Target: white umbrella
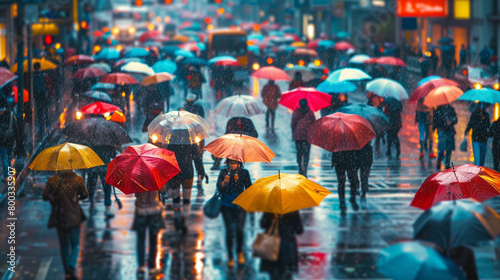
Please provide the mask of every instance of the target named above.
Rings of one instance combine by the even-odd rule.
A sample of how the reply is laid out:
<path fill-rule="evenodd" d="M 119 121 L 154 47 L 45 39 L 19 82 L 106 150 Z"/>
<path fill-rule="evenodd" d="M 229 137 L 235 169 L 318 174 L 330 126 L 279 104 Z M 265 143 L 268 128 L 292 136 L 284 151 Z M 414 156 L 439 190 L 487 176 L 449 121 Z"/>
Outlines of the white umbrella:
<path fill-rule="evenodd" d="M 345 68 L 334 71 L 327 79 L 328 81 L 333 82 L 351 81 L 360 80 L 366 80 L 371 79 L 371 76 L 370 76 L 362 70 L 354 68 Z"/>
<path fill-rule="evenodd" d="M 250 117 L 256 115 L 265 113 L 264 107 L 262 102 L 258 99 L 254 97 L 247 95 L 238 95 L 225 98 L 221 100 L 215 109 L 215 114 L 220 115 L 227 117 Z"/>
<path fill-rule="evenodd" d="M 349 59 L 349 63 L 356 64 L 362 64 L 367 60 L 371 58 L 367 55 L 363 54 L 357 54 L 359 55 L 355 55 Z"/>
<path fill-rule="evenodd" d="M 388 97 L 392 97 L 400 101 L 405 100 L 409 98 L 407 93 L 403 86 L 399 83 L 395 81 L 389 79 L 383 78 L 379 78 L 372 81 L 367 84 L 366 90 L 372 92 L 377 95 L 384 98 Z"/>
<path fill-rule="evenodd" d="M 153 75 L 156 73 L 155 72 L 151 67 L 146 64 L 139 62 L 130 62 L 121 67 L 121 71 L 123 72 L 132 73 L 143 74 L 149 76 Z"/>
<path fill-rule="evenodd" d="M 210 125 L 202 118 L 198 115 L 190 113 L 186 111 L 173 111 L 156 117 L 149 125 L 148 130 L 149 137 L 153 143 L 172 144 L 192 144 L 197 143 L 209 136 L 209 129 Z"/>

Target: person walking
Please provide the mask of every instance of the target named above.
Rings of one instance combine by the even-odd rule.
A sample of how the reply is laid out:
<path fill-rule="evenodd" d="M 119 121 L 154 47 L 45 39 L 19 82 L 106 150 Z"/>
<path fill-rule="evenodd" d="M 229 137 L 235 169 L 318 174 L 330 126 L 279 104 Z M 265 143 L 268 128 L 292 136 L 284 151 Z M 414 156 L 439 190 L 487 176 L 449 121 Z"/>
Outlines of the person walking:
<path fill-rule="evenodd" d="M 393 144 L 396 150 L 396 159 L 400 159 L 399 158 L 401 152 L 400 148 L 400 144 L 398 134 L 402 126 L 401 114 L 402 110 L 402 106 L 400 102 L 394 98 L 390 97 L 384 99 L 384 103 L 386 107 L 386 114 L 388 118 L 390 126 L 387 130 L 387 150 L 386 155 L 390 160 L 392 156 L 392 151 L 391 151 Z"/>
<path fill-rule="evenodd" d="M 346 215 L 345 194 L 346 172 L 350 182 L 351 194 L 350 201 L 352 205 L 354 211 L 359 211 L 359 206 L 356 201 L 357 190 L 359 185 L 359 180 L 358 173 L 359 163 L 357 160 L 357 151 L 342 151 L 340 152 L 332 152 L 332 169 L 334 166 L 337 177 L 338 183 L 338 191 L 340 207 L 341 215 Z"/>
<path fill-rule="evenodd" d="M 92 150 L 99 156 L 104 163 L 104 165 L 91 168 L 88 172 L 87 184 L 89 193 L 90 206 L 89 209 L 90 215 L 94 215 L 96 211 L 94 200 L 94 196 L 97 186 L 98 177 L 100 178 L 102 186 L 104 193 L 104 204 L 106 209 L 104 213 L 107 218 L 112 218 L 116 215 L 110 211 L 110 207 L 112 203 L 111 198 L 111 186 L 105 182 L 106 175 L 107 171 L 107 166 L 112 160 L 116 155 L 115 147 L 103 145 L 98 146 L 91 146 Z"/>
<path fill-rule="evenodd" d="M 261 93 L 262 95 L 263 101 L 267 108 L 266 115 L 266 128 L 270 129 L 274 131 L 275 116 L 275 112 L 277 108 L 282 94 L 279 87 L 273 80 L 269 80 L 269 81 L 263 88 Z"/>
<path fill-rule="evenodd" d="M 459 53 L 459 64 L 462 65 L 466 64 L 468 60 L 468 51 L 464 44 L 462 44 Z"/>
<path fill-rule="evenodd" d="M 149 269 L 149 274 L 150 276 L 158 274 L 161 269 L 156 267 L 156 258 L 158 245 L 157 243 L 159 231 L 166 228 L 162 214 L 163 205 L 159 198 L 159 191 L 145 191 L 147 192 L 136 193 L 135 210 L 132 230 L 137 231 L 137 243 L 136 243 L 138 267 L 137 272 L 137 279 L 144 279 L 146 271 L 146 231 L 148 228 L 149 234 L 149 252 L 147 260 L 147 266 Z"/>
<path fill-rule="evenodd" d="M 184 109 L 188 112 L 198 115 L 202 118 L 205 118 L 205 113 L 204 109 L 201 105 L 196 103 L 198 96 L 192 93 L 191 93 L 187 95 L 186 99 L 186 103 Z M 198 149 L 199 147 L 200 158 L 203 165 L 203 156 L 205 140 L 203 139 L 197 143 Z M 199 191 L 203 191 L 202 184 L 203 178 L 202 174 L 198 173 L 197 187 Z"/>
<path fill-rule="evenodd" d="M 184 233 L 187 233 L 186 221 L 190 211 L 191 204 L 190 204 L 194 173 L 193 166 L 193 162 L 199 176 L 206 179 L 206 183 L 208 183 L 208 177 L 205 172 L 203 165 L 199 148 L 197 144 L 168 144 L 166 149 L 174 152 L 181 172 L 175 176 L 167 183 L 167 187 L 173 200 L 174 216 L 174 225 L 176 230 L 180 230 Z M 181 196 L 180 189 L 182 185 L 182 210 L 181 207 Z"/>
<path fill-rule="evenodd" d="M 441 163 L 444 159 L 446 169 L 450 168 L 451 156 L 452 151 L 455 149 L 455 141 L 454 137 L 456 133 L 454 126 L 458 123 L 456 112 L 454 108 L 451 105 L 447 104 L 436 107 L 438 108 L 434 111 L 433 120 L 433 129 L 437 130 L 438 136 L 438 148 L 437 169 L 440 170 L 441 168 Z"/>
<path fill-rule="evenodd" d="M 277 221 L 280 240 L 280 245 L 278 259 L 274 261 L 261 260 L 261 264 L 260 271 L 269 273 L 271 280 L 293 280 L 293 274 L 298 273 L 298 248 L 296 236 L 302 234 L 304 230 L 299 211 L 292 212 L 282 215 L 277 215 L 270 213 L 264 213 L 260 225 L 267 232 L 270 227 L 274 225 L 273 221 Z"/>
<path fill-rule="evenodd" d="M 431 109 L 423 104 L 424 98 L 418 100 L 415 117 L 415 123 L 417 124 L 419 133 L 419 137 L 420 151 L 419 158 L 421 161 L 424 157 L 424 151 L 428 151 L 429 136 L 429 132 L 431 120 L 432 119 L 431 114 Z"/>
<path fill-rule="evenodd" d="M 292 115 L 292 120 L 291 124 L 293 136 L 293 140 L 295 141 L 297 153 L 297 162 L 299 166 L 299 173 L 307 178 L 307 172 L 310 153 L 310 149 L 311 145 L 308 141 L 308 128 L 316 119 L 313 112 L 309 109 L 308 103 L 306 99 L 301 99 L 299 102 L 299 108 L 294 111 Z"/>
<path fill-rule="evenodd" d="M 243 163 L 234 160 L 228 159 L 226 161 L 227 168 L 222 170 L 220 172 L 216 186 L 218 191 L 221 195 L 221 210 L 226 231 L 226 243 L 228 255 L 228 261 L 227 265 L 230 267 L 234 267 L 233 240 L 236 239 L 236 250 L 239 264 L 245 264 L 245 258 L 243 253 L 244 235 L 244 229 L 246 217 L 246 212 L 240 207 L 232 203 L 240 194 L 252 185 L 249 172 L 243 168 Z"/>
<path fill-rule="evenodd" d="M 202 92 L 202 84 L 206 82 L 206 80 L 202 73 L 200 69 L 196 69 L 192 66 L 190 66 L 187 75 L 188 87 L 191 91 L 193 93 L 199 97 L 199 99 L 203 99 Z"/>
<path fill-rule="evenodd" d="M 9 178 L 9 168 L 11 161 L 14 148 L 20 146 L 20 141 L 17 141 L 20 137 L 16 119 L 14 112 L 13 112 L 7 108 L 2 106 L 3 108 L 0 109 L 0 155 L 2 159 L 2 166 L 3 176 L 2 181 L 7 183 L 7 178 Z M 1 104 L 6 106 L 8 104 Z"/>
<path fill-rule="evenodd" d="M 489 132 L 489 136 L 493 138 L 492 145 L 493 165 L 493 169 L 497 171 L 500 171 L 500 119 L 494 121 L 491 126 Z"/>
<path fill-rule="evenodd" d="M 465 138 L 471 129 L 472 131 L 472 145 L 474 157 L 474 164 L 480 166 L 484 166 L 485 161 L 490 124 L 490 118 L 489 114 L 485 111 L 483 103 L 476 106 L 474 111 L 471 115 L 464 134 Z"/>
<path fill-rule="evenodd" d="M 45 134 L 45 130 L 50 128 L 48 111 L 49 103 L 49 97 L 52 93 L 51 81 L 49 76 L 43 71 L 41 71 L 41 65 L 38 61 L 33 64 L 34 71 L 33 72 L 33 98 L 34 96 L 36 123 L 38 124 L 37 139 L 41 139 Z"/>
<path fill-rule="evenodd" d="M 85 186 L 83 178 L 79 176 L 71 170 L 58 171 L 58 172 L 47 180 L 46 186 L 42 193 L 43 200 L 50 201 L 52 209 L 49 220 L 48 227 L 57 229 L 60 248 L 64 269 L 66 274 L 65 279 L 77 279 L 75 274 L 79 255 L 80 238 L 81 224 L 86 218 L 80 205 L 78 200 L 83 200 L 87 198 L 89 194 Z"/>
<path fill-rule="evenodd" d="M 367 105 L 377 108 L 380 112 L 384 113 L 384 107 L 383 98 L 373 93 L 368 91 L 366 95 L 366 96 L 368 100 Z M 375 139 L 375 151 L 377 155 L 378 158 L 382 155 L 381 150 L 381 143 L 385 145 L 385 137 L 386 133 L 382 133 L 378 135 L 377 135 Z"/>
<path fill-rule="evenodd" d="M 369 177 L 371 169 L 373 162 L 373 148 L 370 141 L 360 150 L 355 152 L 355 160 L 357 161 L 360 172 L 360 183 L 362 192 L 360 198 L 362 207 L 366 208 L 366 195 L 369 190 Z"/>
<path fill-rule="evenodd" d="M 294 79 L 290 82 L 288 91 L 289 90 L 290 91 L 300 87 L 305 87 L 305 83 L 302 79 L 302 74 L 299 72 L 295 72 L 294 75 Z"/>

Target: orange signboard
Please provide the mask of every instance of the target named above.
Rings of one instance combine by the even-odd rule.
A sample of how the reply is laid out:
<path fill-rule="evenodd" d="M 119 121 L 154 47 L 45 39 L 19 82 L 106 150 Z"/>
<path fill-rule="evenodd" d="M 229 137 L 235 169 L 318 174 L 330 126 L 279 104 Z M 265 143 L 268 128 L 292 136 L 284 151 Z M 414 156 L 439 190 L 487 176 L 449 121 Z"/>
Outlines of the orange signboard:
<path fill-rule="evenodd" d="M 448 17 L 448 5 L 447 0 L 398 0 L 397 3 L 396 12 L 397 16 L 402 17 Z"/>

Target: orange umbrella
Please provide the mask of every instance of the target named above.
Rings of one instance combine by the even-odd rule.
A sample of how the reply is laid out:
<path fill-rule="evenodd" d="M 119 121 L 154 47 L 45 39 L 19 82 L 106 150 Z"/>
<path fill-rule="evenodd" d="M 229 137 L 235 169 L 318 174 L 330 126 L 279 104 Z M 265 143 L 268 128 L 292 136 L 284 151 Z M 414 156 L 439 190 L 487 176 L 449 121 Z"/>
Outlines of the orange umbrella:
<path fill-rule="evenodd" d="M 105 115 L 106 120 L 115 122 L 124 123 L 126 122 L 126 118 L 124 114 L 121 112 L 117 110 L 114 111 L 114 112 L 107 116 L 106 117 L 107 112 Z"/>
<path fill-rule="evenodd" d="M 253 137 L 240 134 L 226 134 L 213 141 L 204 148 L 214 156 L 218 158 L 226 158 L 242 162 L 271 162 L 271 159 L 276 156 L 269 147 L 257 139 Z"/>
<path fill-rule="evenodd" d="M 171 81 L 174 77 L 175 76 L 171 74 L 164 72 L 166 73 L 158 73 L 148 77 L 144 78 L 140 85 L 143 86 L 151 85 L 154 84 L 158 84 L 164 82 Z"/>
<path fill-rule="evenodd" d="M 29 92 L 25 89 L 23 89 L 23 102 L 25 103 L 29 102 Z M 12 86 L 12 89 L 14 93 L 14 100 L 16 104 L 18 101 L 18 87 L 16 86 Z"/>
<path fill-rule="evenodd" d="M 432 90 L 427 96 L 424 100 L 424 105 L 430 108 L 435 107 L 442 105 L 448 104 L 458 99 L 458 98 L 465 93 L 459 88 L 455 86 L 442 86 Z"/>

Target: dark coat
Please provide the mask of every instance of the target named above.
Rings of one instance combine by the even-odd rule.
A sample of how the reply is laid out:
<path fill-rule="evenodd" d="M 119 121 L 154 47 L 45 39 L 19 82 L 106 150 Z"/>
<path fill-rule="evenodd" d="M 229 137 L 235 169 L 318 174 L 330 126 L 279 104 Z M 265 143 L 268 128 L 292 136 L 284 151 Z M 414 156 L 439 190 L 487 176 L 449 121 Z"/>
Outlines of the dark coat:
<path fill-rule="evenodd" d="M 356 153 L 359 151 L 343 151 L 339 152 L 333 152 L 332 155 L 332 167 L 337 166 L 342 167 L 346 169 L 350 169 L 359 167 L 359 163 L 357 159 L 358 154 Z"/>
<path fill-rule="evenodd" d="M 438 131 L 447 132 L 451 132 L 456 133 L 454 126 L 458 121 L 455 109 L 449 105 L 444 105 L 446 106 L 440 106 L 434 111 L 433 120 L 433 129 L 437 129 Z M 450 124 L 447 123 L 450 122 Z"/>
<path fill-rule="evenodd" d="M 187 104 L 186 102 L 185 109 L 186 111 L 200 116 L 200 117 L 205 118 L 205 113 L 203 107 L 199 104 L 197 104 L 193 102 L 188 102 Z"/>
<path fill-rule="evenodd" d="M 196 144 L 188 145 L 190 144 L 169 144 L 166 148 L 174 153 L 181 171 L 181 172 L 174 177 L 178 179 L 192 179 L 194 176 L 193 161 L 198 174 L 199 175 L 205 176 L 205 172 L 199 148 Z"/>
<path fill-rule="evenodd" d="M 294 111 L 292 117 L 292 121 L 291 123 L 293 135 L 293 140 L 298 141 L 308 141 L 308 129 L 311 124 L 315 122 L 316 119 L 313 112 L 310 110 L 304 111 L 299 108 Z"/>
<path fill-rule="evenodd" d="M 11 117 L 11 111 L 7 110 L 6 110 L 0 113 L 0 146 L 13 147 L 15 143 L 19 138 L 20 140 L 20 135 L 17 124 L 17 120 L 15 115 L 16 114 L 12 113 L 12 120 Z M 12 122 L 12 124 L 11 128 L 12 134 L 9 136 L 7 132 L 9 129 L 10 122 Z"/>
<path fill-rule="evenodd" d="M 78 200 L 85 200 L 89 195 L 84 182 L 83 178 L 72 171 L 62 171 L 48 179 L 46 186 L 42 194 L 44 200 L 49 200 L 52 206 L 52 211 L 49 220 L 48 227 L 67 227 L 76 226 L 82 223 L 86 219 Z"/>
<path fill-rule="evenodd" d="M 284 272 L 286 268 L 297 273 L 298 269 L 298 247 L 295 235 L 296 236 L 302 234 L 304 230 L 300 215 L 298 211 L 297 211 L 283 215 L 279 215 L 279 234 L 281 238 L 279 256 L 277 262 L 262 260 L 261 265 L 261 271 L 265 271 L 268 272 L 277 269 L 281 272 Z M 274 218 L 274 214 L 268 213 L 264 213 L 261 222 L 261 227 L 267 231 L 271 226 Z"/>
<path fill-rule="evenodd" d="M 484 115 L 482 116 L 480 111 L 474 111 L 471 116 L 466 128 L 465 133 L 466 135 L 472 128 L 472 142 L 487 142 L 489 133 L 488 131 L 490 127 L 490 117 L 487 112 L 483 112 Z"/>
<path fill-rule="evenodd" d="M 489 136 L 494 138 L 493 139 L 492 144 L 492 148 L 493 152 L 500 152 L 500 119 L 494 122 L 493 122 L 489 131 Z"/>
<path fill-rule="evenodd" d="M 252 185 L 249 172 L 245 169 L 241 169 L 237 170 L 238 177 L 239 177 L 238 181 L 235 181 L 234 176 L 234 171 L 230 172 L 226 169 L 224 169 L 220 172 L 216 186 L 217 189 L 221 195 L 222 199 L 222 205 L 230 207 L 238 207 L 231 202 L 244 191 Z M 230 174 L 231 177 L 228 184 L 223 188 L 222 183 L 226 175 Z"/>

